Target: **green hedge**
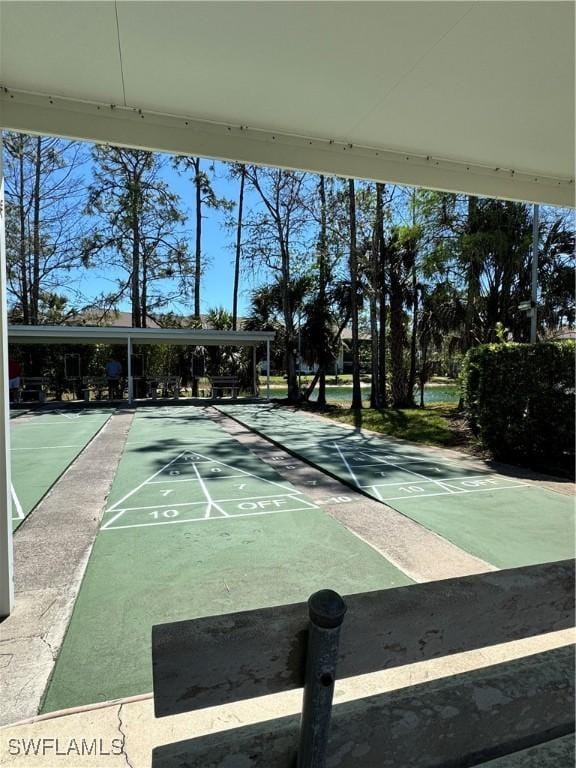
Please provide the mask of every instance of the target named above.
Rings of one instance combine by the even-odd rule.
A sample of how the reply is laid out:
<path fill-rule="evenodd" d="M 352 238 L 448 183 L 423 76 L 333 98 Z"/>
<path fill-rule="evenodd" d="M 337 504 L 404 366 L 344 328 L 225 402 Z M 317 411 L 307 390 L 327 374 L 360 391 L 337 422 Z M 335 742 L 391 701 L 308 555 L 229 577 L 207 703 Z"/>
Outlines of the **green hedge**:
<path fill-rule="evenodd" d="M 465 357 L 462 372 L 464 406 L 472 429 L 486 447 L 499 459 L 517 461 L 565 470 L 573 465 L 575 434 L 574 426 L 575 360 L 576 343 L 571 341 L 534 344 L 490 344 L 471 349 Z"/>

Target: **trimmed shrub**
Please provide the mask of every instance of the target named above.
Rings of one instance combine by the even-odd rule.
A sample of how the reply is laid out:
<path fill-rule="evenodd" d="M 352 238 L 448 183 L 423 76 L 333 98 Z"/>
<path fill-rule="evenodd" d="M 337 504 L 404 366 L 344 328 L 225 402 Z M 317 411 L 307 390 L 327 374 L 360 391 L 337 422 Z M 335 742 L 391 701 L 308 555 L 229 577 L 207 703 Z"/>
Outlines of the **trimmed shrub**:
<path fill-rule="evenodd" d="M 572 341 L 532 344 L 507 343 L 485 345 L 469 350 L 464 361 L 462 371 L 464 405 L 471 428 L 497 459 L 516 461 L 565 470 L 573 465 L 575 436 L 574 417 L 575 374 L 574 370 L 576 343 Z"/>

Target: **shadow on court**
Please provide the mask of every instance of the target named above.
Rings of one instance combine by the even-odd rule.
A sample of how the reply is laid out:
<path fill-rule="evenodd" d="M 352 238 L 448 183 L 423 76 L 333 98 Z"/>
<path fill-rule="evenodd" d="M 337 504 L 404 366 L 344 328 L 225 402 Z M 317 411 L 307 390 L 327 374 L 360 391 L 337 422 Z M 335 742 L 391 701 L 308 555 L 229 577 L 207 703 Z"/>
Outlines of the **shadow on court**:
<path fill-rule="evenodd" d="M 152 624 L 302 601 L 319 588 L 331 588 L 345 594 L 412 584 L 409 578 L 374 549 L 361 541 L 222 429 L 200 410 L 137 410 L 117 472 L 65 640 L 41 710 L 47 712 L 151 691 L 150 638 Z"/>
<path fill-rule="evenodd" d="M 219 410 L 295 455 L 344 483 L 400 512 L 445 538 L 463 550 L 499 568 L 507 568 L 565 559 L 574 556 L 574 502 L 569 496 L 536 486 L 517 473 L 497 472 L 453 451 L 447 452 L 429 450 L 418 445 L 388 439 L 384 436 L 365 435 L 361 431 L 291 410 L 265 405 L 220 405 Z"/>

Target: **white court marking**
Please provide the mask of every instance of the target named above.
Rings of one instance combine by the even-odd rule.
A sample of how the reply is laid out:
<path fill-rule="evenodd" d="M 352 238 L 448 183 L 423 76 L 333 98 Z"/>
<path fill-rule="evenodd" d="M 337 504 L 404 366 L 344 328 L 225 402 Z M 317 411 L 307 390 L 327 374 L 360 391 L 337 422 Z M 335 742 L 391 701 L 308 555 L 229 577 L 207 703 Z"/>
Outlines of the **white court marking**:
<path fill-rule="evenodd" d="M 150 523 L 140 523 L 116 526 L 111 526 L 107 525 L 102 527 L 101 530 L 120 530 L 132 528 L 141 528 L 162 525 L 168 525 L 188 523 L 206 522 L 212 520 L 222 520 L 222 517 L 202 517 L 186 520 L 173 520 L 161 521 Z M 307 511 L 305 507 L 298 508 L 271 510 L 241 513 L 227 516 L 229 518 L 240 518 L 258 516 L 268 516 L 284 512 Z"/>
<path fill-rule="evenodd" d="M 47 446 L 24 447 L 18 448 L 11 448 L 11 452 L 12 451 L 49 450 L 55 450 L 63 448 L 82 448 L 86 445 L 85 444 L 69 445 Z"/>
<path fill-rule="evenodd" d="M 295 489 L 291 492 L 281 494 L 253 495 L 242 497 L 215 499 L 216 502 L 221 504 L 231 502 L 245 502 L 264 501 L 279 498 L 296 498 L 301 492 Z M 133 511 L 150 509 L 153 510 L 158 509 L 204 505 L 208 502 L 204 500 L 205 501 L 181 502 L 132 507 L 122 507 L 122 511 Z M 302 498 L 298 498 L 298 501 L 304 504 L 309 504 L 310 508 L 314 508 L 316 505 Z M 120 511 L 116 509 L 109 509 L 108 511 Z"/>
<path fill-rule="evenodd" d="M 67 419 L 73 421 L 81 419 L 84 420 L 93 420 L 98 419 L 104 416 L 108 417 L 112 415 L 112 411 L 109 412 L 105 409 L 101 412 L 84 409 L 74 413 L 70 413 L 60 410 L 52 411 L 55 413 L 66 418 Z"/>
<path fill-rule="evenodd" d="M 226 517 L 229 517 L 228 513 L 225 512 L 212 498 L 208 490 L 204 481 L 197 468 L 196 464 L 193 463 L 193 468 L 196 475 L 201 488 L 208 502 L 208 505 L 204 517 L 206 519 L 210 518 L 211 514 L 212 508 L 214 508 Z"/>
<path fill-rule="evenodd" d="M 186 478 L 176 478 L 164 480 L 157 480 L 149 481 L 149 485 L 156 485 L 182 483 L 195 482 L 199 479 L 196 477 L 188 477 Z M 214 473 L 213 477 L 207 477 L 203 478 L 208 480 L 215 479 L 227 479 L 234 478 L 243 477 L 246 475 L 240 474 L 226 474 Z M 195 467 L 195 463 L 193 466 Z"/>
<path fill-rule="evenodd" d="M 304 437 L 291 422 L 288 431 L 288 447 L 294 444 L 294 451 L 302 450 L 307 447 L 313 447 L 321 450 L 336 449 L 338 455 L 355 486 L 383 503 L 406 499 L 419 499 L 429 497 L 461 495 L 513 489 L 528 489 L 536 487 L 528 483 L 487 471 L 480 474 L 436 478 L 417 471 L 417 463 L 433 465 L 441 473 L 443 469 L 469 471 L 473 468 L 468 466 L 464 458 L 428 455 L 424 452 L 419 455 L 400 453 L 390 453 L 391 448 L 384 445 L 379 447 L 372 442 L 366 447 L 357 444 L 368 439 L 361 435 L 343 435 L 338 442 L 327 437 L 323 429 L 310 429 L 309 434 Z M 379 483 L 376 477 L 369 482 L 361 483 L 353 470 L 373 466 L 389 467 L 407 475 L 405 480 Z M 291 417 L 283 414 L 266 415 L 255 413 L 256 420 L 265 433 L 272 434 L 277 426 L 277 419 L 290 422 Z M 437 488 L 433 493 L 417 493 L 412 490 L 401 496 L 386 496 L 388 487 L 388 493 L 401 490 L 403 485 L 414 487 L 425 484 Z M 483 480 L 507 484 L 487 487 L 462 488 L 469 481 L 478 481 Z M 317 437 L 318 442 L 310 446 L 296 445 L 299 440 L 310 440 L 311 435 Z M 308 461 L 322 470 L 326 470 L 317 459 L 309 458 Z M 355 464 L 353 460 L 363 456 L 367 458 L 367 463 Z M 410 470 L 405 464 L 413 465 Z M 412 474 L 413 481 L 407 476 Z"/>
<path fill-rule="evenodd" d="M 55 413 L 66 418 L 70 420 L 75 420 L 85 413 L 85 411 L 83 410 L 79 412 L 74 413 L 70 413 L 66 412 L 61 409 L 57 409 L 53 412 Z"/>
<path fill-rule="evenodd" d="M 453 477 L 449 479 L 444 479 L 445 483 L 461 481 L 484 479 L 490 479 L 494 477 L 501 477 L 497 475 L 472 475 L 468 476 L 464 475 L 463 476 Z M 371 484 L 360 486 L 365 488 L 372 487 L 382 488 L 398 486 L 402 486 L 410 483 L 410 479 L 404 479 L 406 480 L 392 482 Z M 375 465 L 361 465 L 364 466 L 383 466 L 380 464 Z M 433 478 L 429 478 L 426 482 L 433 482 Z"/>
<path fill-rule="evenodd" d="M 16 516 L 12 515 L 12 520 L 21 520 L 25 518 L 25 514 L 24 514 L 22 506 L 17 495 L 13 485 L 11 483 L 11 494 L 14 504 L 13 508 L 16 510 Z"/>
<path fill-rule="evenodd" d="M 109 512 L 114 511 L 124 501 L 128 498 L 133 495 L 145 485 L 162 472 L 173 464 L 184 455 L 187 451 L 183 451 L 161 468 L 125 495 L 118 501 L 105 511 Z"/>
<path fill-rule="evenodd" d="M 430 497 L 445 495 L 456 495 L 476 493 L 487 492 L 493 492 L 514 489 L 530 489 L 534 487 L 526 484 L 485 488 L 478 488 L 470 490 L 455 490 L 450 494 L 441 492 L 425 494 L 407 494 L 402 496 L 392 497 L 388 497 L 380 496 L 381 500 L 386 504 L 388 501 Z"/>
<path fill-rule="evenodd" d="M 425 456 L 414 456 L 410 454 L 388 454 L 381 456 L 378 448 L 369 448 L 354 451 L 370 458 L 375 458 L 379 464 L 382 460 L 393 461 L 397 463 L 403 460 L 409 463 L 414 462 L 428 463 L 437 464 L 441 466 L 449 466 L 458 460 L 455 458 L 449 458 L 445 457 L 441 459 Z"/>
<path fill-rule="evenodd" d="M 472 481 L 480 479 L 506 481 L 511 479 L 498 474 L 486 472 L 480 475 L 465 475 L 447 478 L 435 478 L 409 469 L 396 459 L 404 460 L 409 463 L 418 461 L 442 467 L 453 467 L 457 459 L 448 458 L 444 460 L 440 460 L 433 457 L 418 457 L 408 456 L 398 457 L 388 454 L 383 457 L 374 452 L 377 449 L 355 450 L 352 457 L 363 456 L 376 459 L 376 464 L 363 464 L 359 467 L 376 466 L 388 466 L 418 478 L 421 484 L 435 485 L 439 490 L 429 493 L 418 493 L 410 492 L 400 496 L 385 496 L 381 489 L 398 486 L 399 491 L 402 486 L 410 485 L 410 479 L 385 483 L 361 483 L 358 478 L 340 446 L 335 441 L 333 445 L 354 482 L 359 489 L 370 492 L 380 501 L 385 503 L 397 500 L 457 495 L 533 487 L 527 483 L 521 483 L 507 484 L 499 487 L 481 488 L 477 487 L 470 489 L 450 486 L 454 483 Z M 417 481 L 412 481 L 415 486 Z"/>
<path fill-rule="evenodd" d="M 404 466 L 384 459 L 380 459 L 378 456 L 374 456 L 378 462 L 385 466 L 391 466 L 395 468 L 419 478 L 420 479 L 437 484 L 441 488 L 442 488 L 450 494 L 455 493 L 446 483 L 446 481 L 438 480 L 429 477 L 420 473 L 408 469 Z"/>
<path fill-rule="evenodd" d="M 338 452 L 342 461 L 343 461 L 349 473 L 356 484 L 359 488 L 363 488 L 362 487 L 352 469 L 349 463 L 337 443 L 333 443 L 334 446 Z"/>
<path fill-rule="evenodd" d="M 298 511 L 302 509 L 319 509 L 316 505 L 301 497 L 301 492 L 294 488 L 289 488 L 278 482 L 266 479 L 245 470 L 239 469 L 198 452 L 187 449 L 182 451 L 170 461 L 108 508 L 106 513 L 115 512 L 115 514 L 101 526 L 101 530 L 115 530 L 190 522 L 195 522 L 216 519 L 243 517 Z M 282 489 L 282 493 L 249 496 L 238 498 L 213 499 L 205 481 L 212 478 L 202 476 L 193 460 L 189 461 L 197 477 L 186 480 L 198 483 L 205 497 L 205 501 L 193 502 L 179 502 L 172 504 L 158 504 L 151 506 L 128 507 L 120 505 L 145 486 L 173 482 L 183 482 L 182 480 L 174 481 L 159 481 L 154 479 L 161 473 L 186 456 L 196 457 L 200 464 L 208 463 L 216 464 L 238 473 L 233 475 L 214 475 L 220 478 L 231 478 L 245 477 Z M 142 510 L 167 510 L 177 507 L 190 507 L 204 505 L 206 509 L 203 517 L 184 520 L 170 520 L 122 525 L 112 525 L 127 512 Z M 304 506 L 284 509 L 253 511 L 230 514 L 222 508 L 222 504 L 233 502 L 261 504 L 275 498 L 285 498 L 295 501 Z M 213 508 L 218 512 L 218 516 L 211 515 Z"/>
<path fill-rule="evenodd" d="M 48 421 L 36 422 L 32 420 L 18 420 L 18 429 L 25 427 L 42 427 L 65 424 L 70 425 L 70 420 L 64 421 Z M 84 417 L 82 421 L 100 421 L 100 418 L 95 417 L 91 418 Z"/>

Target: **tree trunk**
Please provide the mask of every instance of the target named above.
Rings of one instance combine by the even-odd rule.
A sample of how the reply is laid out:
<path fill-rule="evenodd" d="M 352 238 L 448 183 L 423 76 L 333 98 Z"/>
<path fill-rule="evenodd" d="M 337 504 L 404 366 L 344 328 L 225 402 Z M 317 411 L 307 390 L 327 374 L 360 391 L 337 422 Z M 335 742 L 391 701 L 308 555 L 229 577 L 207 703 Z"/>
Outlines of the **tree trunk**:
<path fill-rule="evenodd" d="M 427 379 L 427 358 L 428 346 L 424 345 L 421 351 L 422 355 L 421 358 L 420 381 L 420 408 L 424 409 L 424 390 Z"/>
<path fill-rule="evenodd" d="M 473 196 L 468 196 L 468 209 L 467 234 L 472 245 L 468 255 L 467 292 L 466 307 L 464 323 L 464 351 L 466 351 L 472 346 L 473 340 L 472 331 L 476 309 L 476 303 L 479 296 L 479 281 L 475 249 L 472 236 L 476 233 L 477 221 L 477 198 Z M 462 394 L 459 399 L 458 408 L 461 411 L 464 407 L 464 400 Z"/>
<path fill-rule="evenodd" d="M 416 382 L 416 365 L 417 345 L 418 323 L 418 293 L 417 284 L 416 265 L 414 264 L 412 271 L 412 291 L 413 301 L 412 324 L 409 373 L 408 384 L 408 396 L 412 398 Z"/>
<path fill-rule="evenodd" d="M 133 327 L 141 327 L 140 277 L 140 233 L 139 210 L 139 181 L 136 177 L 133 181 L 132 196 L 132 264 L 131 287 L 132 317 L 132 323 Z"/>
<path fill-rule="evenodd" d="M 350 231 L 349 268 L 350 274 L 351 298 L 352 342 L 352 370 L 353 384 L 351 409 L 362 409 L 362 403 L 360 378 L 359 345 L 358 289 L 358 262 L 357 239 L 355 184 L 353 178 L 348 180 Z"/>
<path fill-rule="evenodd" d="M 381 408 L 380 396 L 378 355 L 379 349 L 378 340 L 378 321 L 376 301 L 376 293 L 375 289 L 378 270 L 376 268 L 376 243 L 373 243 L 370 261 L 371 282 L 370 291 L 370 355 L 371 359 L 370 374 L 370 408 Z"/>
<path fill-rule="evenodd" d="M 382 408 L 386 408 L 388 404 L 387 390 L 386 351 L 386 325 L 387 321 L 386 288 L 386 247 L 384 239 L 383 218 L 383 202 L 384 184 L 376 183 L 376 234 L 378 246 L 379 262 L 378 266 L 379 276 L 379 341 L 378 345 L 379 381 L 379 392 Z"/>
<path fill-rule="evenodd" d="M 244 165 L 241 166 L 241 174 L 238 211 L 236 244 L 235 265 L 233 295 L 233 302 L 232 325 L 233 331 L 237 330 L 238 296 L 240 272 L 241 250 L 242 227 L 243 219 L 243 209 L 244 193 L 246 170 Z"/>
<path fill-rule="evenodd" d="M 325 386 L 325 371 L 318 370 L 308 387 L 303 395 L 303 400 L 309 400 L 310 397 L 317 383 L 320 382 L 320 386 Z M 347 313 L 334 338 L 334 342 L 336 345 L 340 342 L 341 334 L 348 324 L 350 319 L 350 314 Z M 318 402 L 320 402 L 320 389 L 319 392 L 319 397 Z"/>
<path fill-rule="evenodd" d="M 200 301 L 201 281 L 201 248 L 202 214 L 201 184 L 200 171 L 200 158 L 193 158 L 193 162 L 195 171 L 195 207 L 196 227 L 195 250 L 195 265 L 194 288 L 194 318 L 200 320 L 201 318 L 201 305 Z"/>
<path fill-rule="evenodd" d="M 313 376 L 312 381 L 308 385 L 305 391 L 301 395 L 301 399 L 304 401 L 308 401 L 310 398 L 316 386 L 320 382 L 321 372 L 319 368 Z"/>
<path fill-rule="evenodd" d="M 148 269 L 146 248 L 143 248 L 142 259 L 142 273 L 141 296 L 141 327 L 147 327 L 147 291 Z"/>
<path fill-rule="evenodd" d="M 405 335 L 402 290 L 402 286 L 399 274 L 399 255 L 395 254 L 390 264 L 390 359 L 392 371 L 391 384 L 392 406 L 397 409 L 407 407 L 407 383 L 404 362 L 404 355 Z"/>
<path fill-rule="evenodd" d="M 479 284 L 476 261 L 476 256 L 474 244 L 472 244 L 468 257 L 469 261 L 467 280 L 467 295 L 464 336 L 465 350 L 469 349 L 472 345 L 472 330 L 479 291 Z M 471 236 L 476 233 L 477 223 L 477 198 L 471 195 L 468 199 L 468 212 L 467 233 L 469 236 L 469 242 L 474 243 Z"/>
<path fill-rule="evenodd" d="M 297 377 L 296 366 L 296 339 L 291 302 L 290 291 L 290 259 L 283 242 L 281 247 L 282 271 L 282 299 L 283 313 L 286 332 L 285 365 L 287 378 L 288 400 L 291 404 L 298 402 L 300 396 Z"/>
<path fill-rule="evenodd" d="M 249 178 L 253 186 L 257 190 L 275 225 L 278 241 L 280 261 L 280 270 L 279 283 L 282 296 L 281 304 L 286 336 L 286 343 L 284 353 L 284 361 L 287 379 L 288 395 L 288 401 L 294 403 L 298 401 L 300 396 L 296 372 L 296 336 L 295 338 L 292 300 L 290 291 L 291 285 L 289 224 L 284 231 L 283 223 L 285 212 L 281 201 L 280 186 L 285 174 L 290 173 L 279 169 L 275 174 L 274 193 L 269 198 L 264 192 L 259 184 L 256 172 L 250 173 Z"/>
<path fill-rule="evenodd" d="M 317 402 L 321 407 L 325 407 L 327 403 L 326 396 L 326 374 L 324 370 L 319 371 L 318 395 Z"/>
<path fill-rule="evenodd" d="M 371 345 L 371 383 L 370 408 L 375 409 L 381 409 L 381 404 L 379 389 L 379 372 L 378 335 L 377 314 L 376 299 L 374 295 L 370 295 L 370 323 Z"/>
<path fill-rule="evenodd" d="M 39 320 L 40 269 L 40 227 L 41 167 L 42 137 L 38 135 L 36 143 L 35 169 L 33 219 L 33 238 L 32 249 L 33 257 L 31 295 L 31 308 L 30 319 L 32 324 L 38 324 Z"/>
<path fill-rule="evenodd" d="M 378 249 L 377 222 L 376 220 L 372 241 L 372 245 L 370 255 L 370 295 L 369 304 L 370 326 L 371 356 L 371 382 L 370 407 L 374 409 L 381 409 L 381 403 L 379 381 L 379 339 L 378 324 L 377 297 L 379 281 L 379 266 Z"/>
<path fill-rule="evenodd" d="M 29 293 L 27 269 L 27 248 L 26 225 L 26 214 L 24 200 L 24 141 L 21 137 L 20 142 L 19 167 L 19 193 L 18 197 L 19 221 L 19 260 L 21 291 L 21 303 L 23 322 L 25 324 L 30 324 L 29 297 Z"/>
<path fill-rule="evenodd" d="M 320 212 L 319 265 L 319 287 L 318 298 L 319 304 L 324 311 L 326 305 L 326 288 L 328 279 L 327 268 L 327 229 L 325 179 L 324 175 L 320 175 L 319 182 Z M 319 389 L 317 401 L 322 408 L 326 405 L 326 383 L 325 368 L 326 364 L 327 350 L 322 350 L 319 361 Z M 322 312 L 322 316 L 326 317 L 327 313 Z"/>

